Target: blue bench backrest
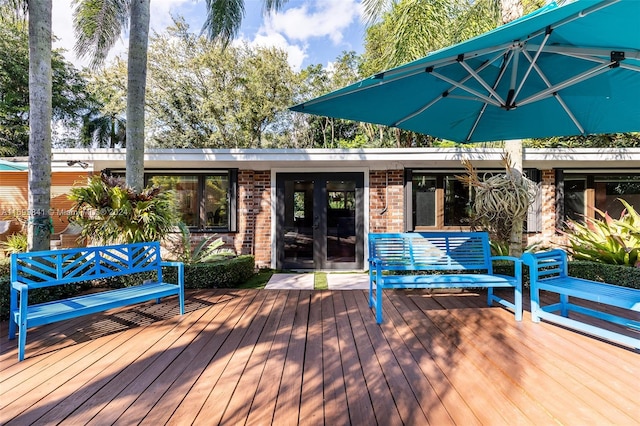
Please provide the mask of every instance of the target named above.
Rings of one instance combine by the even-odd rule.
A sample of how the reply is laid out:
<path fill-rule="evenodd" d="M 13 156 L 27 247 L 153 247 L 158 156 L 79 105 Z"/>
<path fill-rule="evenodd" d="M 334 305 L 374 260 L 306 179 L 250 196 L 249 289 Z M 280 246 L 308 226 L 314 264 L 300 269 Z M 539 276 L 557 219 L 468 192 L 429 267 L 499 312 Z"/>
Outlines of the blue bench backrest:
<path fill-rule="evenodd" d="M 525 253 L 522 257 L 523 262 L 530 268 L 534 268 L 536 269 L 529 272 L 532 276 L 535 274 L 536 279 L 541 279 L 557 277 L 568 277 L 567 255 L 566 252 L 560 249 L 554 249 L 548 251 L 532 253 Z"/>
<path fill-rule="evenodd" d="M 26 284 L 31 288 L 37 288 L 83 281 L 151 271 L 157 272 L 158 281 L 162 281 L 160 246 L 158 242 L 143 242 L 130 244 L 45 251 L 11 254 L 11 281 Z"/>
<path fill-rule="evenodd" d="M 491 253 L 488 234 L 484 232 L 418 232 L 414 233 L 395 233 L 369 234 L 369 256 L 380 260 L 384 270 L 485 270 L 489 273 L 492 273 Z"/>

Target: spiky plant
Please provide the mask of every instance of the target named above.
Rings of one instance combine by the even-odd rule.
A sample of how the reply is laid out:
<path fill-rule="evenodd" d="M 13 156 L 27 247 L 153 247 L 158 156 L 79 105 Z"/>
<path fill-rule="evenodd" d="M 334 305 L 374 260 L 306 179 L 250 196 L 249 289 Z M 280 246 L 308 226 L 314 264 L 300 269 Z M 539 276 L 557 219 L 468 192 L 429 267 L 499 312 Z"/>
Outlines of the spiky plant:
<path fill-rule="evenodd" d="M 619 219 L 613 219 L 607 213 L 595 208 L 601 219 L 585 217 L 583 222 L 569 219 L 566 223 L 568 231 L 564 232 L 568 239 L 567 249 L 572 255 L 574 259 L 591 261 L 602 263 L 640 267 L 640 216 L 632 206 L 623 199 L 618 199 L 625 207 Z"/>
<path fill-rule="evenodd" d="M 480 177 L 469 160 L 462 161 L 468 174 L 455 177 L 475 191 L 472 204 L 471 221 L 472 228 L 484 229 L 492 234 L 492 239 L 496 244 L 508 245 L 510 255 L 515 256 L 522 255 L 522 228 L 527 215 L 528 209 L 534 200 L 536 189 L 535 184 L 511 166 L 509 155 L 503 156 L 504 173 L 497 174 Z"/>

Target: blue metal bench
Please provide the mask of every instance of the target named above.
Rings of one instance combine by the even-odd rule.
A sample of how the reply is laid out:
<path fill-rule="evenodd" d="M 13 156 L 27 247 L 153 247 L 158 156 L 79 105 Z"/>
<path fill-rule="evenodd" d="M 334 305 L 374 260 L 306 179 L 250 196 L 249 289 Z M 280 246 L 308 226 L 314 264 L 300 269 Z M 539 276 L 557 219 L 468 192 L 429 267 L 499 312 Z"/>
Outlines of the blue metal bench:
<path fill-rule="evenodd" d="M 516 320 L 520 321 L 522 317 L 522 301 L 521 260 L 510 256 L 491 256 L 489 237 L 486 232 L 422 232 L 420 233 L 393 233 L 369 234 L 369 306 L 376 308 L 376 319 L 379 324 L 383 321 L 382 295 L 384 289 L 413 288 L 488 288 L 488 305 L 497 302 L 514 310 Z M 514 276 L 493 274 L 493 262 L 497 260 L 507 260 L 514 263 Z M 493 294 L 493 287 L 506 287 L 514 289 L 514 304 Z"/>
<path fill-rule="evenodd" d="M 161 298 L 178 294 L 180 314 L 184 314 L 184 265 L 180 262 L 162 262 L 160 255 L 160 246 L 158 241 L 132 244 L 79 248 L 12 254 L 10 274 L 11 283 L 10 306 L 9 339 L 14 339 L 18 330 L 18 355 L 21 362 L 24 358 L 27 330 L 29 328 L 155 299 L 159 302 Z M 155 272 L 157 279 L 134 286 L 85 295 L 39 304 L 28 305 L 28 294 L 30 290 L 79 282 L 134 274 L 142 272 Z M 178 267 L 178 284 L 162 282 L 162 266 Z"/>
<path fill-rule="evenodd" d="M 570 312 L 575 312 L 604 320 L 640 331 L 640 321 L 627 318 L 591 308 L 586 307 L 570 302 L 570 297 L 586 300 L 625 309 L 631 311 L 640 312 L 640 290 L 568 276 L 567 255 L 562 249 L 555 249 L 546 252 L 528 253 L 522 256 L 523 262 L 529 267 L 531 287 L 531 314 L 533 322 L 538 322 L 543 319 L 592 335 L 640 349 L 640 339 L 585 323 L 574 318 L 569 318 Z M 540 290 L 559 294 L 560 302 L 542 306 L 540 299 Z"/>

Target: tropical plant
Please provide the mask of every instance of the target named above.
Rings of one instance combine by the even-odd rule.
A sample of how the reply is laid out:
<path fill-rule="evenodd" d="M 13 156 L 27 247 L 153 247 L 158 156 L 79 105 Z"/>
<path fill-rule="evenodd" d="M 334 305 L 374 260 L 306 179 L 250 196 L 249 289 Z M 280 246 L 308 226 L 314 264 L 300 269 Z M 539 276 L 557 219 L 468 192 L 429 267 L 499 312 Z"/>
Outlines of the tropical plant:
<path fill-rule="evenodd" d="M 601 219 L 585 217 L 583 223 L 571 219 L 567 221 L 569 231 L 563 232 L 568 238 L 567 248 L 575 260 L 584 260 L 602 263 L 640 267 L 640 214 L 627 202 L 623 199 L 618 199 L 625 207 L 619 219 L 613 219 L 605 212 L 595 209 Z"/>
<path fill-rule="evenodd" d="M 27 234 L 20 232 L 22 233 L 15 233 L 7 237 L 6 241 L 0 241 L 0 251 L 3 251 L 8 254 L 26 252 L 28 247 Z"/>
<path fill-rule="evenodd" d="M 509 155 L 504 155 L 503 160 L 505 173 L 486 175 L 481 178 L 469 160 L 462 161 L 468 174 L 456 178 L 475 191 L 472 204 L 471 223 L 472 227 L 478 227 L 489 231 L 493 236 L 496 242 L 509 245 L 509 254 L 513 256 L 520 256 L 522 252 L 522 230 L 529 206 L 533 203 L 536 190 L 535 184 L 511 166 Z"/>
<path fill-rule="evenodd" d="M 176 259 L 186 264 L 209 263 L 227 259 L 236 256 L 234 250 L 222 248 L 225 244 L 223 239 L 214 235 L 202 238 L 195 246 L 192 246 L 192 237 L 188 228 L 183 222 L 178 225 L 180 230 L 181 238 L 181 244 L 175 251 L 178 255 Z"/>
<path fill-rule="evenodd" d="M 119 178 L 103 175 L 90 177 L 86 187 L 73 187 L 68 198 L 74 202 L 72 220 L 82 227 L 82 236 L 88 238 L 97 243 L 127 243 L 151 241 L 158 241 L 165 237 L 172 232 L 179 220 L 175 205 L 175 195 L 173 191 L 167 191 L 157 187 L 150 187 L 138 192 L 127 186 Z"/>

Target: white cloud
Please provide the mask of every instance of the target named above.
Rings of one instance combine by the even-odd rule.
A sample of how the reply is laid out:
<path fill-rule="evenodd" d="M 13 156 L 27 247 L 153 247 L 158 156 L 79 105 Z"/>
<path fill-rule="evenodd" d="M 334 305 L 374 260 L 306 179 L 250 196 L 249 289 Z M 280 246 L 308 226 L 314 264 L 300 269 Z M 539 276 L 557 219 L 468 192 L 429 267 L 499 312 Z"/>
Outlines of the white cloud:
<path fill-rule="evenodd" d="M 318 48 L 322 43 L 322 39 L 329 38 L 334 45 L 345 44 L 343 35 L 344 31 L 361 17 L 361 5 L 358 0 L 315 0 L 308 1 L 297 7 L 293 7 L 277 13 L 271 13 L 265 20 L 249 44 L 263 46 L 272 46 L 285 50 L 288 54 L 288 61 L 293 70 L 299 71 L 305 59 L 309 57 L 308 50 L 312 48 Z M 312 43 L 316 46 L 310 47 Z"/>
<path fill-rule="evenodd" d="M 287 60 L 291 68 L 295 71 L 299 71 L 302 67 L 303 62 L 307 56 L 306 51 L 307 47 L 289 43 L 283 35 L 276 33 L 269 34 L 257 34 L 253 40 L 240 39 L 239 42 L 243 42 L 246 41 L 250 46 L 269 47 L 274 47 L 283 50 L 287 53 Z"/>
<path fill-rule="evenodd" d="M 267 33 L 282 33 L 289 39 L 304 42 L 311 38 L 318 37 L 328 37 L 336 45 L 342 41 L 344 32 L 354 21 L 360 17 L 360 4 L 354 0 L 317 0 L 313 2 L 306 3 L 299 7 L 289 9 L 279 13 L 271 14 L 270 19 L 266 20 L 263 31 Z"/>

